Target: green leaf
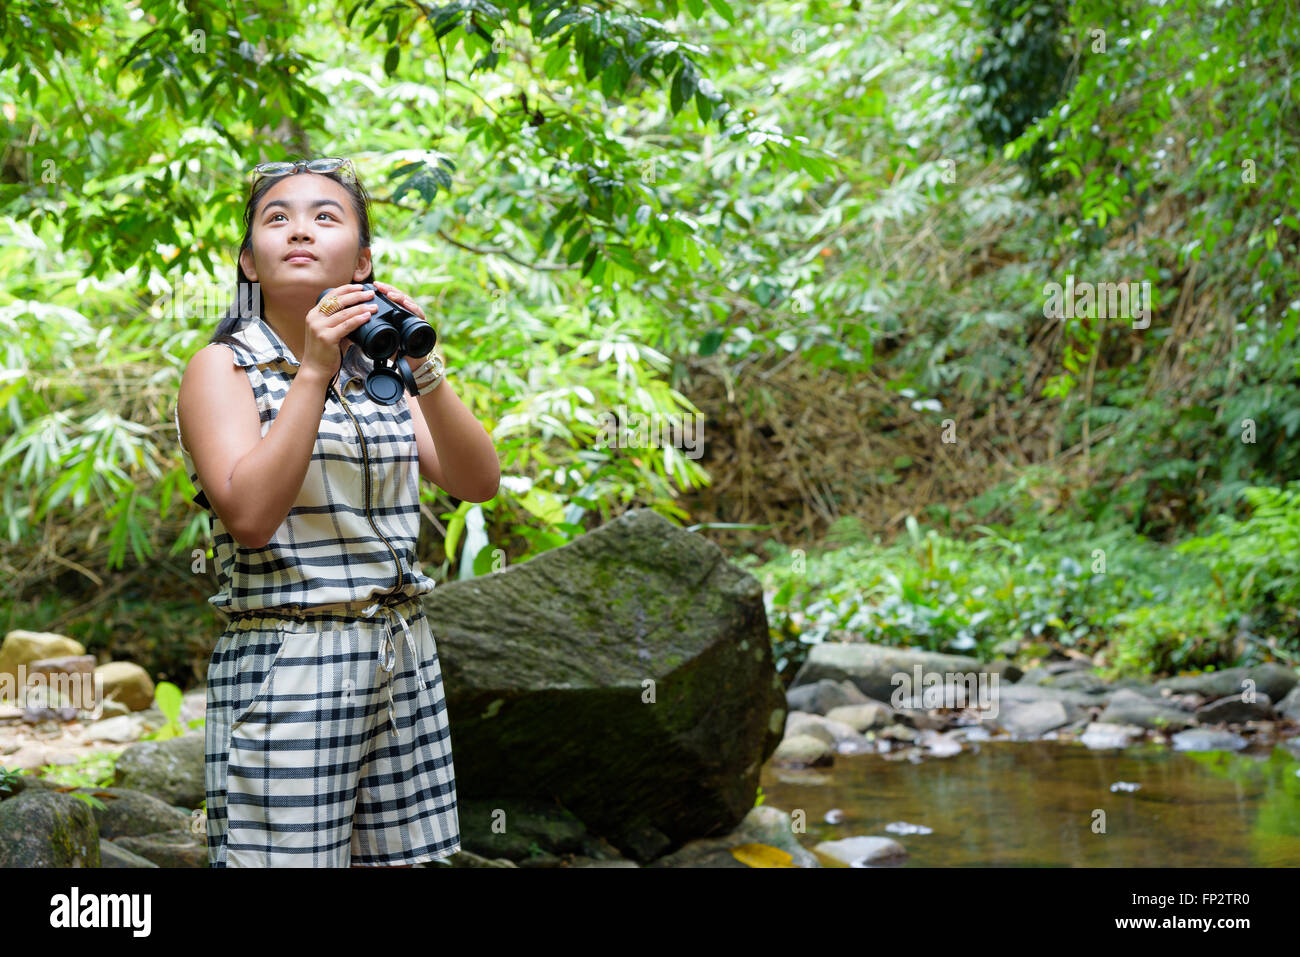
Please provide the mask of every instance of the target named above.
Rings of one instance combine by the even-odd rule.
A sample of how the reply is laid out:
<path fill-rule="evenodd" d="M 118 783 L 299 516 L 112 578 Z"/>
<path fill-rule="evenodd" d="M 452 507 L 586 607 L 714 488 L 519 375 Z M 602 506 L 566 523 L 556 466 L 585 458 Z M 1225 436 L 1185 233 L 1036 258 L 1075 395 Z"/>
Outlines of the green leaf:
<path fill-rule="evenodd" d="M 736 14 L 730 5 L 724 0 L 710 0 L 711 5 L 728 24 L 736 24 Z M 697 18 L 700 15 L 696 14 Z"/>

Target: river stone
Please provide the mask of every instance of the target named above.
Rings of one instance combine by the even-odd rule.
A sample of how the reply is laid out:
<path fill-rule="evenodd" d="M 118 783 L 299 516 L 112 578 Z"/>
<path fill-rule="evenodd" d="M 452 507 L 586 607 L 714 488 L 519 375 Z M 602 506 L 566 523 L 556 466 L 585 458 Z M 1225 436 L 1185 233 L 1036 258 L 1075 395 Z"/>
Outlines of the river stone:
<path fill-rule="evenodd" d="M 144 668 L 132 662 L 126 661 L 117 661 L 103 664 L 96 669 L 96 678 L 102 681 L 102 692 L 105 697 L 110 697 L 124 704 L 133 711 L 140 711 L 148 708 L 153 703 L 155 695 L 154 683 Z"/>
<path fill-rule="evenodd" d="M 1089 724 L 1078 740 L 1089 749 L 1123 749 L 1144 736 L 1144 729 L 1139 726 L 1094 722 Z"/>
<path fill-rule="evenodd" d="M 435 634 L 449 711 L 458 794 L 468 798 L 507 794 L 558 800 L 596 833 L 642 864 L 689 839 L 735 827 L 752 806 L 762 767 L 781 742 L 787 708 L 784 689 L 775 670 L 761 584 L 752 575 L 729 562 L 716 544 L 645 509 L 634 509 L 569 543 L 495 573 L 440 585 L 424 598 L 424 608 Z"/>
<path fill-rule="evenodd" d="M 0 674 L 7 674 L 12 687 L 17 693 L 18 665 L 28 665 L 35 661 L 66 656 L 83 656 L 87 652 L 81 643 L 59 634 L 16 629 L 8 632 L 0 648 Z M 0 680 L 0 688 L 5 685 Z"/>
<path fill-rule="evenodd" d="M 143 723 L 134 715 L 121 715 L 90 723 L 81 730 L 81 741 L 104 741 L 116 743 L 130 743 L 138 740 L 144 732 Z"/>
<path fill-rule="evenodd" d="M 1100 677 L 1086 669 L 1072 669 L 1062 673 L 1046 676 L 1039 684 L 1046 687 L 1078 691 L 1092 695 L 1103 693 L 1109 690 L 1107 683 Z"/>
<path fill-rule="evenodd" d="M 655 868 L 711 867 L 742 868 L 751 866 L 735 858 L 732 850 L 740 845 L 755 844 L 775 848 L 790 855 L 789 866 L 803 868 L 818 868 L 822 866 L 814 854 L 804 848 L 793 834 L 791 814 L 778 808 L 767 805 L 759 805 L 750 810 L 736 829 L 721 837 L 698 839 L 673 852 L 646 865 Z"/>
<path fill-rule="evenodd" d="M 1267 694 L 1271 701 L 1280 701 L 1300 680 L 1293 669 L 1271 662 L 1256 666 L 1228 668 L 1221 671 L 1200 673 L 1196 675 L 1172 677 L 1156 682 L 1158 688 L 1167 688 L 1176 693 L 1195 693 L 1210 699 L 1228 697 L 1245 691 L 1243 680 L 1253 680 L 1256 692 Z"/>
<path fill-rule="evenodd" d="M 902 648 L 864 643 L 825 643 L 814 645 L 792 683 L 792 688 L 826 679 L 850 681 L 869 699 L 892 704 L 896 690 L 902 698 L 922 693 L 925 687 L 910 687 L 915 681 L 914 666 L 921 666 L 922 681 L 930 673 L 939 674 L 980 672 L 983 666 L 978 659 L 966 656 L 935 653 L 913 648 Z"/>
<path fill-rule="evenodd" d="M 1250 721 L 1265 721 L 1275 719 L 1274 709 L 1269 696 L 1261 692 L 1256 692 L 1254 701 L 1245 701 L 1242 694 L 1234 695 L 1209 702 L 1196 710 L 1195 715 L 1199 723 L 1210 724 L 1225 722 L 1236 723 Z"/>
<path fill-rule="evenodd" d="M 463 847 L 476 854 L 491 859 L 507 859 L 522 864 L 531 857 L 533 844 L 547 855 L 577 854 L 588 850 L 589 839 L 584 824 L 574 814 L 552 801 L 511 797 L 459 799 L 458 815 L 461 828 Z"/>
<path fill-rule="evenodd" d="M 1019 683 L 998 688 L 993 702 L 999 710 L 1014 705 L 1050 701 L 1057 701 L 1064 707 L 1069 720 L 1074 721 L 1086 716 L 1089 708 L 1097 707 L 1101 702 L 1092 696 L 1079 691 L 1039 685 L 1027 685 Z"/>
<path fill-rule="evenodd" d="M 822 841 L 813 848 L 814 853 L 822 855 L 843 866 L 861 866 L 867 864 L 886 863 L 897 863 L 907 856 L 907 851 L 900 843 L 890 838 L 871 836 L 858 836 L 832 841 Z"/>
<path fill-rule="evenodd" d="M 996 718 L 990 719 L 995 725 L 1019 737 L 1033 738 L 1066 724 L 1070 719 L 1065 706 L 1061 701 L 1045 700 L 1029 703 L 1017 703 L 1000 709 Z"/>
<path fill-rule="evenodd" d="M 893 722 L 893 708 L 878 702 L 870 702 L 865 704 L 844 706 L 835 708 L 826 713 L 826 719 L 834 721 L 839 721 L 849 725 L 858 733 L 874 728 L 884 727 Z"/>
<path fill-rule="evenodd" d="M 209 866 L 206 836 L 201 832 L 196 832 L 188 827 L 173 830 L 137 836 L 124 836 L 114 841 L 120 848 L 151 861 L 161 868 L 200 868 Z"/>
<path fill-rule="evenodd" d="M 848 680 L 823 679 L 806 685 L 791 688 L 786 692 L 787 706 L 792 711 L 800 711 L 825 715 L 835 708 L 871 703 L 870 699 Z"/>
<path fill-rule="evenodd" d="M 101 839 L 100 843 L 101 867 L 110 868 L 157 868 L 159 865 L 118 845 L 113 840 Z"/>
<path fill-rule="evenodd" d="M 777 767 L 796 767 L 829 766 L 833 764 L 834 745 L 826 742 L 818 737 L 801 733 L 784 738 L 770 759 Z"/>
<path fill-rule="evenodd" d="M 30 724 L 41 724 L 48 721 L 65 722 L 77 719 L 79 715 L 83 696 L 80 690 L 67 687 L 57 687 L 43 681 L 34 683 L 29 681 L 22 692 L 23 710 L 23 720 Z"/>
<path fill-rule="evenodd" d="M 879 739 L 908 742 L 917 742 L 921 737 L 923 733 L 909 726 L 898 724 L 893 724 L 877 732 L 875 736 Z"/>
<path fill-rule="evenodd" d="M 1069 659 L 1046 662 L 1024 672 L 1018 683 L 1027 686 L 1034 686 L 1044 684 L 1051 685 L 1054 678 L 1058 678 L 1070 673 L 1079 672 L 1090 673 L 1091 664 L 1073 658 Z"/>
<path fill-rule="evenodd" d="M 1009 684 L 1019 682 L 1023 677 L 1024 672 L 1012 661 L 1005 659 L 1000 659 L 984 663 L 983 667 L 990 675 L 995 674 L 999 675 L 999 684 Z"/>
<path fill-rule="evenodd" d="M 1290 690 L 1285 697 L 1278 702 L 1276 708 L 1281 716 L 1292 721 L 1300 722 L 1300 684 Z"/>
<path fill-rule="evenodd" d="M 783 739 L 802 735 L 814 737 L 833 747 L 836 742 L 836 737 L 832 730 L 826 725 L 826 719 L 819 715 L 814 715 L 801 712 L 793 712 L 787 719 Z"/>
<path fill-rule="evenodd" d="M 110 840 L 125 836 L 136 836 L 187 827 L 193 815 L 150 794 L 125 788 L 105 787 L 101 788 L 77 788 L 78 792 L 96 795 L 105 806 L 104 809 L 92 808 L 99 836 Z"/>
<path fill-rule="evenodd" d="M 1111 695 L 1105 709 L 1097 720 L 1102 723 L 1126 725 L 1134 725 L 1144 728 L 1159 730 L 1179 730 L 1195 723 L 1193 716 L 1173 706 L 1161 703 L 1137 692 L 1126 689 L 1120 689 Z"/>
<path fill-rule="evenodd" d="M 821 720 L 824 728 L 830 731 L 834 738 L 833 748 L 838 753 L 846 754 L 875 753 L 874 743 L 850 725 L 824 716 Z"/>
<path fill-rule="evenodd" d="M 893 716 L 899 723 L 918 730 L 924 730 L 939 731 L 947 728 L 950 722 L 949 718 L 918 708 L 901 707 L 893 710 Z"/>
<path fill-rule="evenodd" d="M 1131 691 L 1154 700 L 1165 701 L 1161 690 L 1150 683 L 1133 677 L 1126 677 L 1113 682 L 1099 697 L 1107 703 L 1114 694 L 1121 690 Z"/>
<path fill-rule="evenodd" d="M 1202 728 L 1198 728 L 1180 732 L 1172 736 L 1174 751 L 1214 751 L 1219 750 L 1236 751 L 1246 747 L 1247 743 L 1243 737 L 1230 731 Z"/>
<path fill-rule="evenodd" d="M 493 859 L 474 854 L 463 850 L 446 859 L 448 866 L 459 868 L 519 868 L 516 863 L 508 859 Z"/>
<path fill-rule="evenodd" d="M 26 670 L 29 686 L 33 675 L 40 675 L 45 686 L 62 692 L 61 697 L 73 708 L 72 715 L 63 716 L 66 721 L 77 717 L 77 711 L 93 711 L 96 700 L 96 690 L 94 672 L 96 658 L 92 655 L 65 655 L 60 657 L 40 659 L 27 663 Z"/>
<path fill-rule="evenodd" d="M 782 740 L 799 736 L 814 737 L 835 749 L 837 739 L 836 734 L 821 714 L 804 714 L 800 711 L 796 711 L 785 723 L 785 736 Z M 851 733 L 854 729 L 841 723 L 840 728 L 848 728 Z"/>
<path fill-rule="evenodd" d="M 0 868 L 19 867 L 55 868 L 100 866 L 100 843 L 91 809 L 87 803 L 68 794 L 30 786 L 16 797 L 0 802 Z"/>
<path fill-rule="evenodd" d="M 922 731 L 919 742 L 931 756 L 939 758 L 954 756 L 962 751 L 962 728 L 950 732 L 940 733 L 933 731 Z"/>
<path fill-rule="evenodd" d="M 199 729 L 179 737 L 155 741 L 143 741 L 129 747 L 119 755 L 115 767 L 114 786 L 148 793 L 158 797 L 168 804 L 191 809 L 197 809 L 206 797 L 204 772 L 205 754 L 205 734 Z"/>

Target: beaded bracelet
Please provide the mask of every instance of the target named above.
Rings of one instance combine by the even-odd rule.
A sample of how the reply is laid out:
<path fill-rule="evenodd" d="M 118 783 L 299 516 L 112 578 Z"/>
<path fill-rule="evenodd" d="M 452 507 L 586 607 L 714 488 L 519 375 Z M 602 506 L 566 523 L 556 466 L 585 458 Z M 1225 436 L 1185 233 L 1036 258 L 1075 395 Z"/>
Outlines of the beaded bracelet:
<path fill-rule="evenodd" d="M 442 357 L 436 353 L 431 353 L 428 359 L 418 367 L 411 371 L 416 382 L 418 395 L 425 395 L 437 388 L 445 379 L 445 369 Z"/>

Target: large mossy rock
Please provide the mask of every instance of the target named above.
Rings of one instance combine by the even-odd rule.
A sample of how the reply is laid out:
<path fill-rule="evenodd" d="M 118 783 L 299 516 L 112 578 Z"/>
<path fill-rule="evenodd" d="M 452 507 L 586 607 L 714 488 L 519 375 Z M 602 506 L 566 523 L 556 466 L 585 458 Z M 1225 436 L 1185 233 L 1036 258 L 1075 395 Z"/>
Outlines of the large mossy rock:
<path fill-rule="evenodd" d="M 753 806 L 761 767 L 780 742 L 786 711 L 783 689 L 774 669 L 761 587 L 754 577 L 728 562 L 719 548 L 704 537 L 680 529 L 650 510 L 632 510 L 569 544 L 497 573 L 438 586 L 424 604 L 437 641 L 448 704 L 458 793 L 466 798 L 510 795 L 555 800 L 626 855 L 644 863 L 697 837 L 733 830 Z"/>
<path fill-rule="evenodd" d="M 0 868 L 38 868 L 101 867 L 100 839 L 90 806 L 78 798 L 42 787 L 28 787 L 19 795 L 0 803 Z"/>

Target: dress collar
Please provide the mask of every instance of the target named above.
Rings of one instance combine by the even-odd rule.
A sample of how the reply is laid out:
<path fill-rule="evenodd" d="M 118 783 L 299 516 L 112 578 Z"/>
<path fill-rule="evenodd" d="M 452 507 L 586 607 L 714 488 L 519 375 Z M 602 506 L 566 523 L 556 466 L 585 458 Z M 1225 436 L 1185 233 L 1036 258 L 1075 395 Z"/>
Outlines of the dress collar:
<path fill-rule="evenodd" d="M 245 367 L 250 365 L 271 363 L 280 360 L 296 370 L 301 364 L 271 325 L 259 316 L 253 316 L 231 334 L 243 344 L 248 355 L 242 360 L 237 358 L 234 364 Z M 341 371 L 340 385 L 345 388 L 353 379 L 364 378 L 373 366 L 373 361 L 366 357 L 359 346 L 353 343 L 345 354 Z"/>

